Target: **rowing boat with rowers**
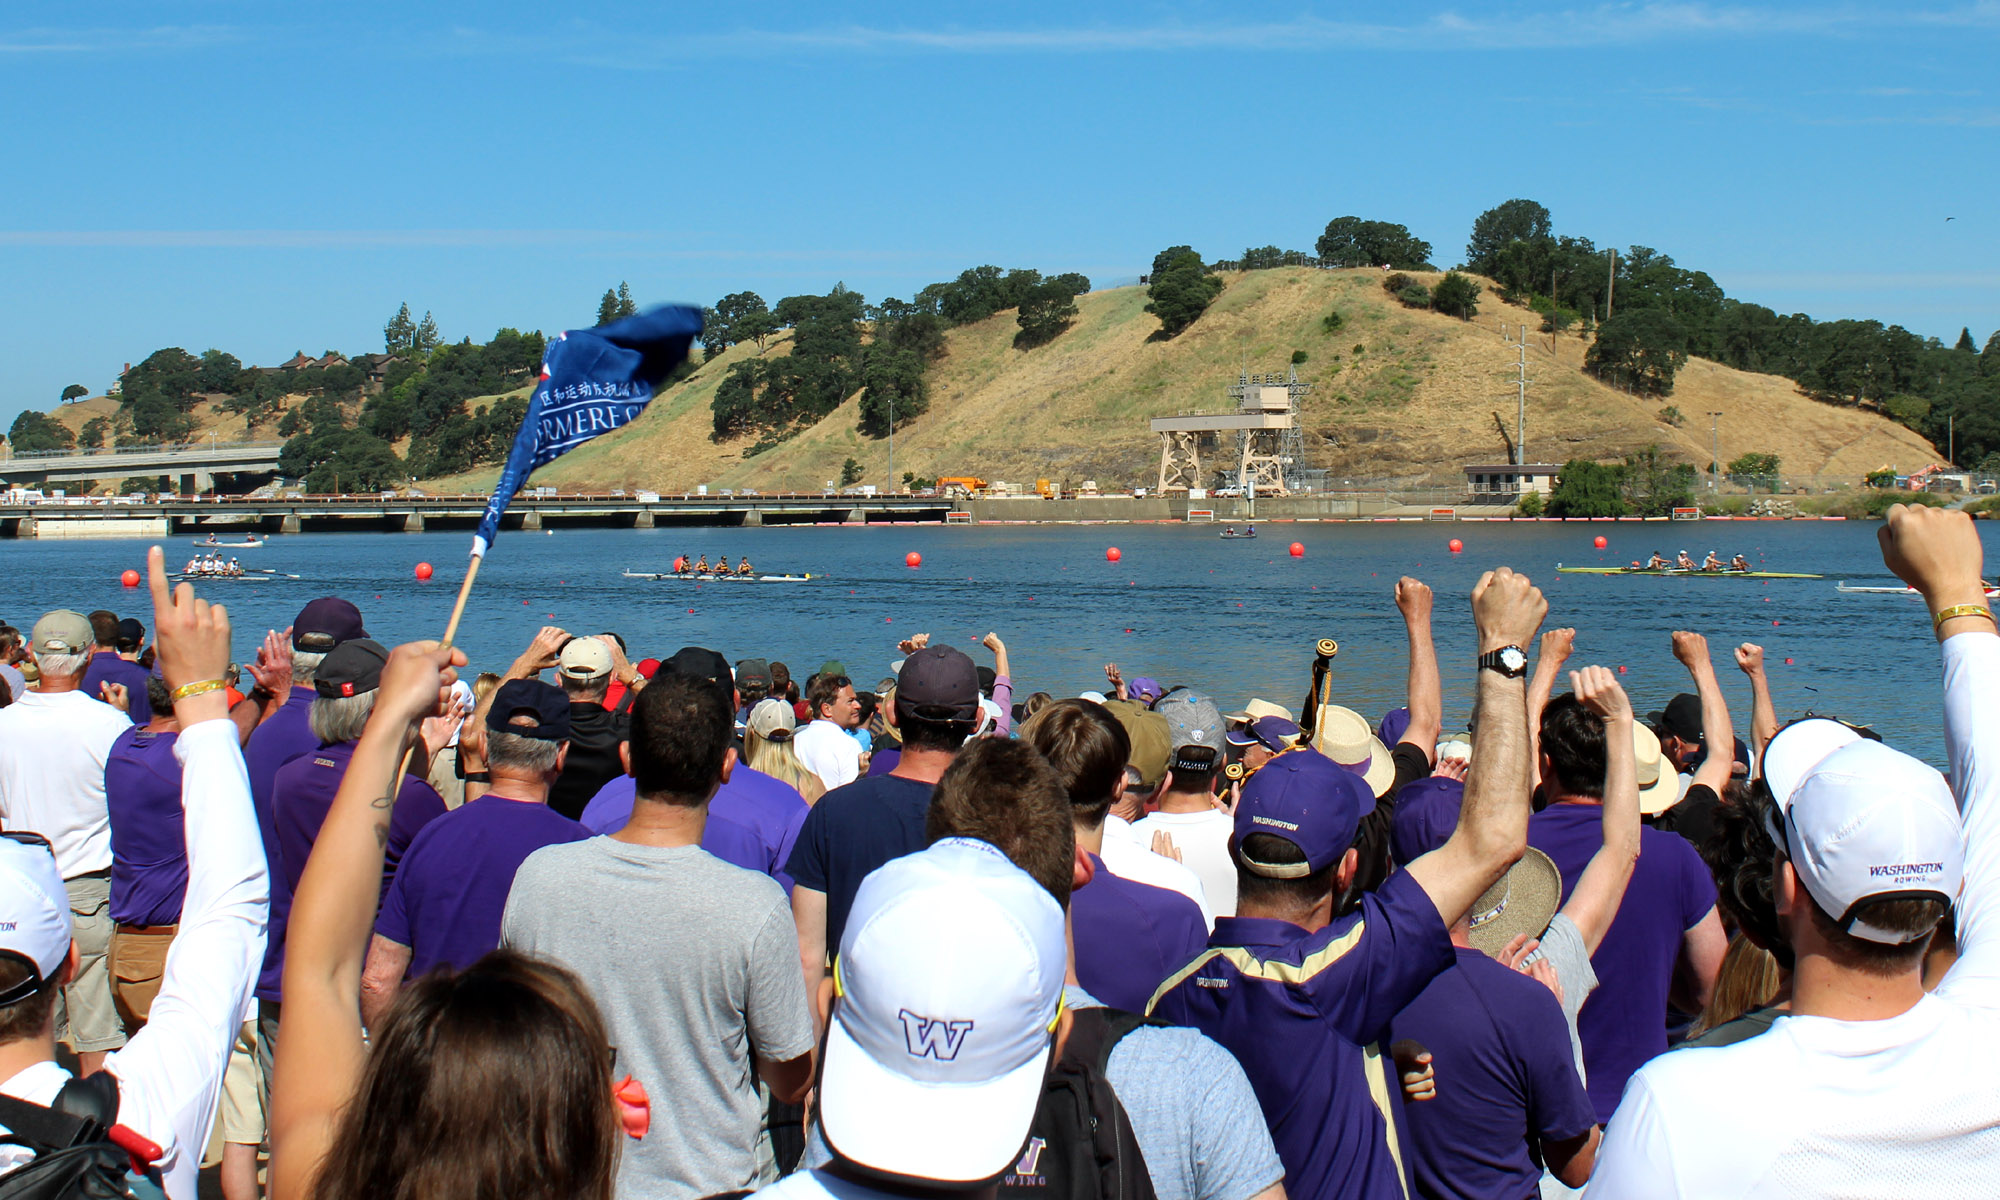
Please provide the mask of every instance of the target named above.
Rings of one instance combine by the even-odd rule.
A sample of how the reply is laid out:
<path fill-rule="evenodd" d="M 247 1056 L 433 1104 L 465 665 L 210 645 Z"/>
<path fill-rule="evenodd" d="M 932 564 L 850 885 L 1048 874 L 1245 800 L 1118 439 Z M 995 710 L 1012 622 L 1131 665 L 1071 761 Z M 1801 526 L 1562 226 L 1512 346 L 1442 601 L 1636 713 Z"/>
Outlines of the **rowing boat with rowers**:
<path fill-rule="evenodd" d="M 714 573 L 634 572 L 628 569 L 622 572 L 623 577 L 662 581 L 727 582 L 804 582 L 815 578 L 810 573 L 798 575 L 781 575 L 763 574 L 741 575 L 734 574 L 720 575 Z"/>
<path fill-rule="evenodd" d="M 1851 586 L 1843 581 L 1836 584 L 1836 591 L 1849 594 L 1904 595 L 1913 597 L 1922 595 L 1916 589 L 1905 586 Z M 1990 586 L 1985 589 L 1985 594 L 1988 599 L 2000 598 L 2000 586 Z"/>
<path fill-rule="evenodd" d="M 241 573 L 213 572 L 170 572 L 168 578 L 174 581 L 227 582 L 267 582 L 281 580 L 300 580 L 302 576 L 269 569 L 246 570 Z"/>
<path fill-rule="evenodd" d="M 1816 574 L 1761 571 L 1747 571 L 1724 569 L 1710 570 L 1670 568 L 1661 569 L 1622 567 L 1574 567 L 1558 564 L 1557 570 L 1562 573 L 1631 576 L 1665 576 L 1699 578 L 1800 579 L 1822 579 L 1823 575 Z"/>
<path fill-rule="evenodd" d="M 238 542 L 218 542 L 212 535 L 205 539 L 195 539 L 192 544 L 198 547 L 219 549 L 232 548 L 259 548 L 265 545 L 265 539 L 252 538 Z"/>

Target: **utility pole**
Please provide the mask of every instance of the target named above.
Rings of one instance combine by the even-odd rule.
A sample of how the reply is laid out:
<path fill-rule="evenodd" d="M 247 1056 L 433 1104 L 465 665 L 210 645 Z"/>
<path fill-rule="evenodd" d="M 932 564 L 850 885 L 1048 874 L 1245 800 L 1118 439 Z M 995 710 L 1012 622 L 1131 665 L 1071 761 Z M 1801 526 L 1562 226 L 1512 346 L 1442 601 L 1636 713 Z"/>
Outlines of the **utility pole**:
<path fill-rule="evenodd" d="M 1717 425 L 1721 412 L 1710 410 L 1707 415 L 1711 415 L 1711 460 L 1709 476 L 1710 480 L 1710 489 L 1713 493 L 1718 490 L 1719 459 Z"/>
<path fill-rule="evenodd" d="M 1525 392 L 1528 381 L 1525 372 L 1525 325 L 1523 341 L 1518 347 L 1517 376 L 1517 433 L 1515 441 L 1515 448 L 1517 465 L 1525 466 L 1527 462 L 1525 451 Z"/>
<path fill-rule="evenodd" d="M 896 491 L 898 481 L 894 471 L 894 417 L 893 390 L 888 397 L 889 430 L 888 435 L 888 478 L 887 485 L 891 495 Z"/>
<path fill-rule="evenodd" d="M 1612 315 L 1612 304 L 1615 285 L 1616 252 L 1614 248 L 1607 250 L 1608 264 L 1607 287 L 1605 311 L 1605 318 L 1608 322 Z"/>

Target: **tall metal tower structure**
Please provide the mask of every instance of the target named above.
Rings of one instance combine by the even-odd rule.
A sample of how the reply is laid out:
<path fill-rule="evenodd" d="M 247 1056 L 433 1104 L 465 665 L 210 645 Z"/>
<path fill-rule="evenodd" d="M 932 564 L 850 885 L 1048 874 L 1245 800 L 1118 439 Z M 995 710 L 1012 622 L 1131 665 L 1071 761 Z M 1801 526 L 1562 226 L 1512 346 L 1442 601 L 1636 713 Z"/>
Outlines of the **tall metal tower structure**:
<path fill-rule="evenodd" d="M 1152 430 L 1161 436 L 1162 452 L 1158 488 L 1163 492 L 1207 487 L 1200 464 L 1203 441 L 1213 438 L 1219 450 L 1223 434 L 1236 434 L 1234 484 L 1258 494 L 1281 495 L 1304 488 L 1306 474 L 1304 441 L 1300 418 L 1303 399 L 1313 386 L 1299 380 L 1295 366 L 1286 375 L 1241 373 L 1226 393 L 1237 402 L 1235 411 L 1222 413 L 1190 412 L 1150 421 Z"/>

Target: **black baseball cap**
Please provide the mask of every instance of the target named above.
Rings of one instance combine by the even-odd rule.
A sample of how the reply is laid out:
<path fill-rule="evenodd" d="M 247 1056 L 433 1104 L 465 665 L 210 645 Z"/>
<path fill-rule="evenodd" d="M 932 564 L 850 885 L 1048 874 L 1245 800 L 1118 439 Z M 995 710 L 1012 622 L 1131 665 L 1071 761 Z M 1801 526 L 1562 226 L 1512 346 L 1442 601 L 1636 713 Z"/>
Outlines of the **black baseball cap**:
<path fill-rule="evenodd" d="M 486 717 L 488 730 L 547 741 L 565 741 L 571 734 L 570 700 L 561 689 L 537 679 L 516 679 L 505 682 L 498 688 Z M 537 723 L 532 727 L 513 723 L 514 718 L 524 714 L 532 716 Z"/>
<path fill-rule="evenodd" d="M 896 696 L 897 709 L 925 720 L 970 722 L 978 719 L 980 694 L 978 675 L 974 662 L 960 650 L 947 646 L 928 646 L 908 656 L 904 661 L 899 675 Z"/>
<path fill-rule="evenodd" d="M 737 662 L 735 672 L 735 679 L 738 689 L 760 687 L 768 691 L 773 685 L 771 672 L 768 662 L 760 658 L 746 658 Z"/>
<path fill-rule="evenodd" d="M 717 651 L 691 646 L 682 648 L 661 663 L 661 672 L 704 680 L 715 684 L 727 695 L 734 691 L 734 681 L 727 660 Z"/>
<path fill-rule="evenodd" d="M 368 638 L 358 607 L 348 601 L 337 597 L 328 596 L 311 601 L 299 612 L 292 625 L 292 644 L 294 649 L 310 652 L 327 653 L 337 646 L 351 640 Z"/>
<path fill-rule="evenodd" d="M 144 641 L 145 629 L 141 622 L 133 618 L 122 618 L 118 625 L 117 648 L 121 650 L 137 650 Z"/>
<path fill-rule="evenodd" d="M 326 698 L 347 698 L 371 692 L 378 688 L 388 652 L 381 644 L 364 638 L 341 641 L 328 653 L 315 674 L 315 689 L 318 696 Z"/>
<path fill-rule="evenodd" d="M 1704 739 L 1701 701 L 1697 695 L 1683 693 L 1673 697 L 1662 712 L 1653 715 L 1652 723 L 1660 733 L 1671 735 L 1690 743 L 1699 743 Z"/>

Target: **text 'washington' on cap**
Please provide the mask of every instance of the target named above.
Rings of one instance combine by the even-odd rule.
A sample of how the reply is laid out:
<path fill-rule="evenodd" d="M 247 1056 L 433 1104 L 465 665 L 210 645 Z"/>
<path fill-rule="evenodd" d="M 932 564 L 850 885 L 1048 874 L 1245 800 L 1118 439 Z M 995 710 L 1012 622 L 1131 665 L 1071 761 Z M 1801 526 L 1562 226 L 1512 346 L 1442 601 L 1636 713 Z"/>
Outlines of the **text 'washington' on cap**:
<path fill-rule="evenodd" d="M 0 953 L 15 956 L 33 965 L 33 976 L 0 996 L 0 1005 L 12 1005 L 32 994 L 61 969 L 72 941 L 72 923 L 67 890 L 48 843 L 31 834 L 20 837 L 0 837 Z"/>
<path fill-rule="evenodd" d="M 308 602 L 294 620 L 292 627 L 292 645 L 294 649 L 311 653 L 326 653 L 343 642 L 367 637 L 360 612 L 354 604 L 338 597 L 328 596 Z"/>
<path fill-rule="evenodd" d="M 1206 695 L 1191 689 L 1180 689 L 1161 699 L 1154 709 L 1168 724 L 1170 741 L 1176 751 L 1186 747 L 1202 747 L 1220 753 L 1225 749 L 1224 721 L 1215 704 Z"/>
<path fill-rule="evenodd" d="M 1372 809 L 1375 798 L 1361 777 L 1346 770 L 1316 750 L 1302 749 L 1275 756 L 1242 785 L 1234 826 L 1236 857 L 1245 869 L 1268 878 L 1299 878 L 1319 870 L 1337 861 L 1353 843 L 1364 809 Z M 1270 834 L 1293 843 L 1305 856 L 1304 863 L 1272 863 L 1256 861 L 1243 851 L 1244 840 L 1252 834 Z"/>
<path fill-rule="evenodd" d="M 923 720 L 969 722 L 978 719 L 980 694 L 975 664 L 966 654 L 950 646 L 927 646 L 906 657 L 898 678 L 896 701 L 899 712 L 911 713 Z"/>
<path fill-rule="evenodd" d="M 1853 936 L 1885 944 L 1902 944 L 1928 934 L 1929 930 L 1901 932 L 1869 924 L 1867 904 L 1890 899 L 1937 899 L 1948 905 L 1960 894 L 1964 863 L 1963 831 L 1956 804 L 1944 777 L 1925 763 L 1831 721 L 1818 719 L 1794 723 L 1776 734 L 1767 748 L 1767 782 L 1773 791 L 1777 838 L 1804 887 L 1821 909 Z"/>
<path fill-rule="evenodd" d="M 1041 1093 L 1061 1001 L 1067 954 L 1063 912 L 1049 892 L 985 842 L 952 838 L 883 865 L 864 880 L 855 897 L 834 968 L 835 995 L 819 1091 L 821 1130 L 833 1155 L 870 1173 L 955 1186 L 979 1185 L 1004 1173 L 1022 1153 Z"/>
<path fill-rule="evenodd" d="M 315 674 L 315 690 L 318 696 L 331 699 L 352 697 L 377 690 L 388 655 L 386 647 L 364 637 L 342 642 L 329 651 Z"/>
<path fill-rule="evenodd" d="M 571 639 L 561 650 L 558 661 L 558 672 L 562 677 L 580 682 L 589 682 L 609 675 L 613 666 L 611 650 L 596 637 L 581 636 Z"/>
<path fill-rule="evenodd" d="M 37 653 L 71 655 L 89 652 L 96 645 L 89 619 L 72 610 L 55 610 L 46 614 L 35 623 L 31 633 L 31 651 Z"/>
<path fill-rule="evenodd" d="M 787 741 L 792 738 L 796 727 L 796 716 L 791 704 L 779 698 L 771 697 L 758 702 L 751 710 L 747 722 L 749 731 L 768 741 Z"/>
<path fill-rule="evenodd" d="M 492 731 L 547 741 L 565 741 L 571 734 L 570 700 L 560 689 L 538 679 L 516 679 L 504 682 L 497 690 L 486 718 L 487 728 Z M 534 725 L 516 724 L 516 719 L 523 716 L 533 717 Z"/>

